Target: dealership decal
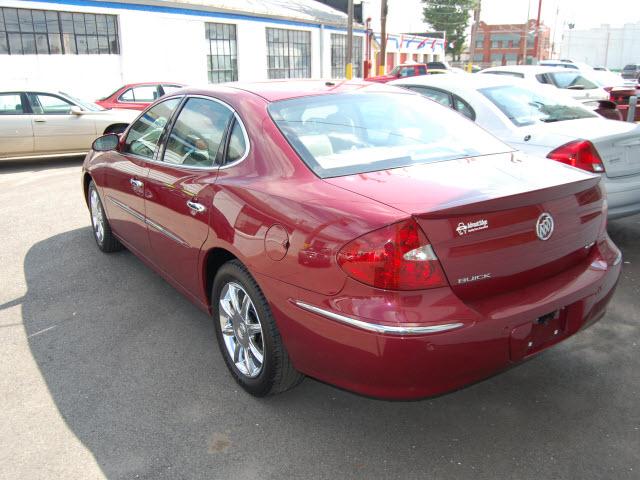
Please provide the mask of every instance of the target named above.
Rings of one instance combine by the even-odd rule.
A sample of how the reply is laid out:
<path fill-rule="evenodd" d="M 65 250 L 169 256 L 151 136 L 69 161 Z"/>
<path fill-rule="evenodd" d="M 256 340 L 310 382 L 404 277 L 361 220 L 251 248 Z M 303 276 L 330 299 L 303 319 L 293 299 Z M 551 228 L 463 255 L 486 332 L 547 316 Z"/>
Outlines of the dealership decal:
<path fill-rule="evenodd" d="M 472 222 L 460 222 L 456 229 L 457 232 L 460 236 L 477 231 L 487 229 L 489 225 L 487 219 L 482 219 Z"/>

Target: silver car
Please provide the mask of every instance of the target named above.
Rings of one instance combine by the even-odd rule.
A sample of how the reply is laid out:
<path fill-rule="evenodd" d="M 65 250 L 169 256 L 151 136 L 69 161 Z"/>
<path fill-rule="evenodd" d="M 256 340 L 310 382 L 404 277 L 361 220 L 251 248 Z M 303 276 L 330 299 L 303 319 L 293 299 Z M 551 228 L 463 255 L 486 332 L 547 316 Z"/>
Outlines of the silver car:
<path fill-rule="evenodd" d="M 640 213 L 640 125 L 606 119 L 554 89 L 536 83 L 505 76 L 475 75 L 439 75 L 415 77 L 394 81 L 388 84 L 411 89 L 460 112 L 514 148 L 536 156 L 551 158 L 601 175 L 608 194 L 609 219 Z"/>
<path fill-rule="evenodd" d="M 61 157 L 79 155 L 88 152 L 94 139 L 106 133 L 120 133 L 141 113 L 133 110 L 106 110 L 94 104 L 82 101 L 64 93 L 38 90 L 34 91 L 7 90 L 0 92 L 0 160 L 15 160 L 44 157 Z"/>

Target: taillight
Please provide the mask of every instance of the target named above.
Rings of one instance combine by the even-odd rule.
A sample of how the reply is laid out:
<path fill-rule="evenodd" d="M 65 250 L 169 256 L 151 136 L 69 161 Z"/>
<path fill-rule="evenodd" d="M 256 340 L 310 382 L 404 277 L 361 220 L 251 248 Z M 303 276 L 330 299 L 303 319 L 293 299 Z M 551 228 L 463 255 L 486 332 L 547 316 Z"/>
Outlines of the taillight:
<path fill-rule="evenodd" d="M 549 153 L 547 157 L 554 160 L 588 171 L 596 173 L 603 173 L 605 169 L 601 159 L 595 148 L 591 142 L 584 140 L 577 140 L 561 146 Z"/>
<path fill-rule="evenodd" d="M 415 290 L 446 286 L 447 281 L 439 262 L 424 233 L 413 219 L 408 219 L 361 236 L 344 246 L 338 254 L 337 259 L 339 264 L 348 275 L 361 282 L 381 289 L 398 290 Z"/>

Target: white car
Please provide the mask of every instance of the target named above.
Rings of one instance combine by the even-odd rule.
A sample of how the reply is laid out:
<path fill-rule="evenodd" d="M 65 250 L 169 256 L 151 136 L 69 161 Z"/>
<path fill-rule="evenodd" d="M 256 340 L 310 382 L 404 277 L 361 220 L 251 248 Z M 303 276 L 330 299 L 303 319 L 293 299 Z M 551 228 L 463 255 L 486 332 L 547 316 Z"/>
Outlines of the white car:
<path fill-rule="evenodd" d="M 106 133 L 120 133 L 141 113 L 133 110 L 106 110 L 92 103 L 82 101 L 63 93 L 39 90 L 17 90 L 0 90 L 0 160 L 16 160 L 45 157 L 63 157 L 81 155 L 89 151 L 93 140 Z"/>
<path fill-rule="evenodd" d="M 535 156 L 549 158 L 601 175 L 608 194 L 609 218 L 617 218 L 640 212 L 640 125 L 605 119 L 589 109 L 553 89 L 543 87 L 534 82 L 496 75 L 438 75 L 407 78 L 395 81 L 388 84 L 410 89 L 458 111 L 514 148 Z"/>
<path fill-rule="evenodd" d="M 492 67 L 478 72 L 482 74 L 505 75 L 520 78 L 556 87 L 567 93 L 577 100 L 592 108 L 598 108 L 598 100 L 609 100 L 609 94 L 594 79 L 590 78 L 588 73 L 574 69 L 543 66 L 516 65 L 510 66 Z"/>

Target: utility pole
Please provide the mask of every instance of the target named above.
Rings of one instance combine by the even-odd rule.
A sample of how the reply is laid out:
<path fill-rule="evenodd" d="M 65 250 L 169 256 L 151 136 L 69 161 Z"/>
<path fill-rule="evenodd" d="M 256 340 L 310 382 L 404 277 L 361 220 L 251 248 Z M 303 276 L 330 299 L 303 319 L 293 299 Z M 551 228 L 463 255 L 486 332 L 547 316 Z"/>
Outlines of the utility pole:
<path fill-rule="evenodd" d="M 523 30 L 522 45 L 521 51 L 522 59 L 522 65 L 526 65 L 527 49 L 528 30 L 529 22 L 530 9 L 531 5 L 531 0 L 529 0 L 528 4 L 527 15 Z"/>
<path fill-rule="evenodd" d="M 478 0 L 477 6 L 474 10 L 474 20 L 471 31 L 470 40 L 469 59 L 467 67 L 467 71 L 471 74 L 473 67 L 472 68 L 473 63 L 475 54 L 475 48 L 477 33 L 479 27 L 481 7 L 481 0 Z M 446 39 L 445 41 L 444 49 L 445 51 L 445 60 L 446 58 Z"/>
<path fill-rule="evenodd" d="M 348 0 L 348 17 L 346 55 L 346 79 L 351 80 L 353 76 L 353 66 L 352 62 L 353 44 L 353 25 L 354 9 L 353 0 Z"/>
<path fill-rule="evenodd" d="M 540 38 L 539 40 L 540 32 L 540 23 L 542 3 L 542 0 L 539 0 L 538 10 L 536 22 L 536 27 L 534 39 L 534 56 L 539 62 L 540 56 L 539 50 L 540 42 Z"/>
<path fill-rule="evenodd" d="M 379 55 L 380 55 L 380 65 L 378 71 L 378 75 L 384 75 L 386 68 L 386 48 L 387 42 L 386 35 L 386 24 L 388 9 L 387 0 L 381 0 L 381 43 L 380 47 L 381 47 Z"/>

